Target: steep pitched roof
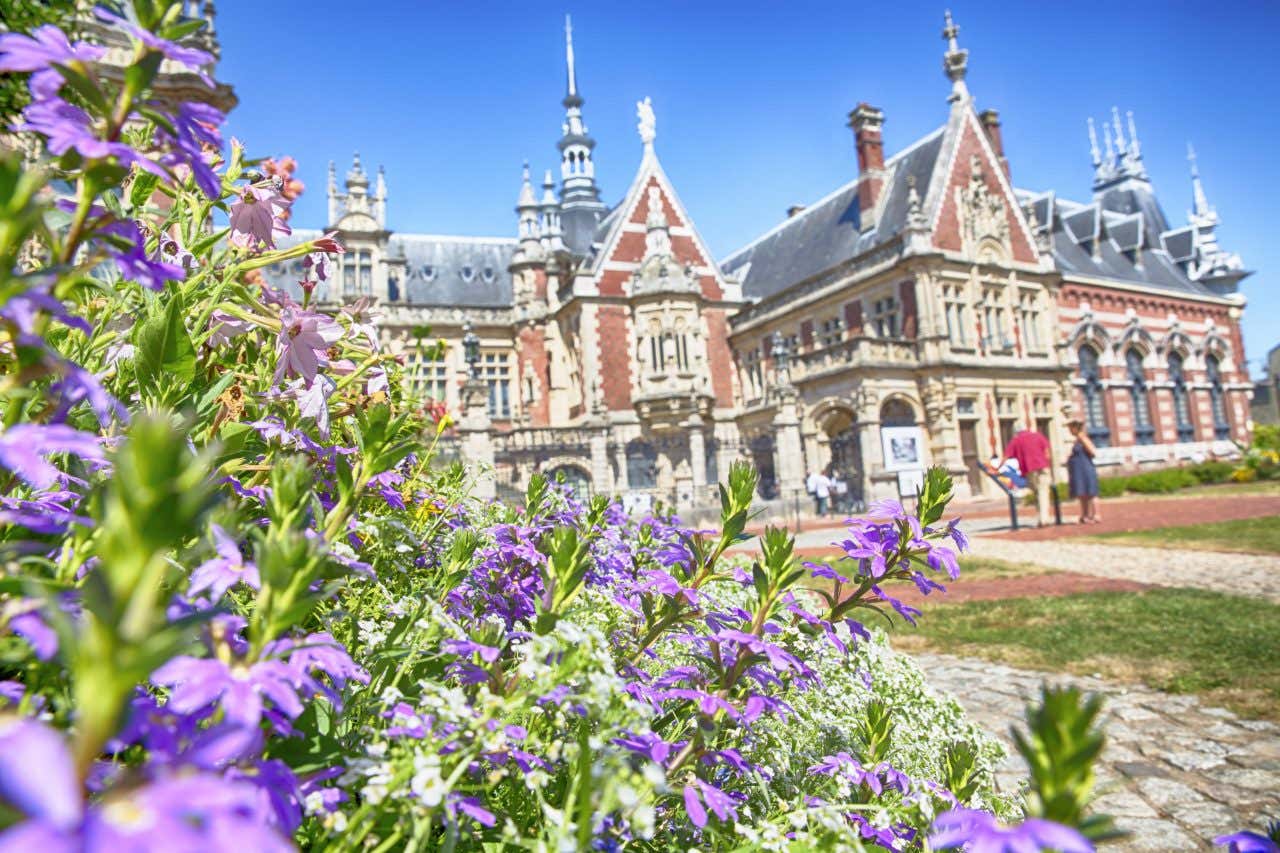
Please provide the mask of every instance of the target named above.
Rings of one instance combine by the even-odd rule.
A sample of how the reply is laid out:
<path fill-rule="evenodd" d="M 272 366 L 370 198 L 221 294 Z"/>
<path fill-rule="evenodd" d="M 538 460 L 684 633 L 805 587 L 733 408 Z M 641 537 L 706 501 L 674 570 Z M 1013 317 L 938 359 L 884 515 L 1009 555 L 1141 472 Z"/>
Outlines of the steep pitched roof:
<path fill-rule="evenodd" d="M 1105 210 L 1099 202 L 1085 204 L 1058 198 L 1052 191 L 1039 193 L 1018 189 L 1020 201 L 1034 209 L 1038 225 L 1050 228 L 1052 258 L 1057 268 L 1065 273 L 1140 285 L 1198 296 L 1215 296 L 1214 292 L 1188 277 L 1176 256 L 1167 249 L 1160 233 L 1152 235 L 1153 219 L 1147 203 L 1126 214 Z M 1167 242 L 1177 246 L 1176 232 L 1172 232 L 1173 239 Z M 1164 222 L 1161 212 L 1157 222 Z"/>
<path fill-rule="evenodd" d="M 775 294 L 798 282 L 832 268 L 896 236 L 906 225 L 909 188 L 908 176 L 913 178 L 917 192 L 923 199 L 929 194 L 946 129 L 941 127 L 885 162 L 886 178 L 877 203 L 880 210 L 874 227 L 865 232 L 858 230 L 861 218 L 856 179 L 804 209 L 721 261 L 721 269 L 741 280 L 745 297 L 759 299 Z"/>

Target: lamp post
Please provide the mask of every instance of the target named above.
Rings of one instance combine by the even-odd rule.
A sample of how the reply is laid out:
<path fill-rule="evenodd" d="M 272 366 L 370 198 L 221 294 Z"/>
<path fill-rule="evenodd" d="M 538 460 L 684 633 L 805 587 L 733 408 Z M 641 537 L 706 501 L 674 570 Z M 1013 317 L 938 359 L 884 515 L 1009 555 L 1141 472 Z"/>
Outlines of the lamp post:
<path fill-rule="evenodd" d="M 479 378 L 480 350 L 480 340 L 473 330 L 472 324 L 468 320 L 463 327 L 462 345 L 464 352 L 464 359 L 468 366 L 469 378 L 473 381 Z"/>
<path fill-rule="evenodd" d="M 785 339 L 779 331 L 774 331 L 771 340 L 771 346 L 778 382 L 783 385 L 790 385 L 789 364 L 790 353 Z"/>

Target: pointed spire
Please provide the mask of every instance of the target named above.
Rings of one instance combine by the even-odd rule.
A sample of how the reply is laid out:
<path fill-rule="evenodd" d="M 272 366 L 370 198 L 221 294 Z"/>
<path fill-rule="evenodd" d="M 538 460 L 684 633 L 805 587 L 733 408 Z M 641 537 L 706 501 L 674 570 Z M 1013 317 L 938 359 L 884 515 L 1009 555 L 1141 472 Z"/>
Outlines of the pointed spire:
<path fill-rule="evenodd" d="M 1115 155 L 1112 144 L 1111 127 L 1110 123 L 1103 122 L 1106 160 L 1111 162 Z"/>
<path fill-rule="evenodd" d="M 328 219 L 328 225 L 335 225 L 340 216 L 341 201 L 343 197 L 339 194 L 337 181 L 336 164 L 333 160 L 329 161 L 327 187 Z"/>
<path fill-rule="evenodd" d="M 1140 146 L 1133 111 L 1129 110 L 1127 113 L 1127 118 L 1130 141 L 1129 153 L 1135 160 L 1141 158 Z"/>
<path fill-rule="evenodd" d="M 1102 160 L 1097 138 L 1093 117 L 1089 117 L 1087 120 L 1088 131 L 1090 143 L 1090 149 L 1092 165 L 1096 168 L 1101 165 Z"/>
<path fill-rule="evenodd" d="M 352 169 L 348 172 L 346 182 L 348 189 L 354 186 L 361 186 L 367 188 L 369 183 L 366 175 L 363 169 L 359 153 L 359 151 L 354 152 Z"/>
<path fill-rule="evenodd" d="M 1197 157 L 1193 147 L 1189 141 L 1187 147 L 1187 158 L 1190 164 L 1190 169 L 1193 188 L 1193 207 L 1188 218 L 1194 221 L 1199 220 L 1204 221 L 1215 215 L 1215 211 L 1209 204 L 1203 187 L 1198 169 Z"/>
<path fill-rule="evenodd" d="M 959 27 L 954 23 L 950 10 L 945 11 L 942 38 L 948 43 L 948 48 L 944 56 L 944 72 L 952 84 L 952 93 L 947 99 L 952 102 L 960 102 L 968 97 L 968 91 L 964 80 L 966 75 L 968 51 L 959 47 L 957 39 L 959 32 Z"/>
<path fill-rule="evenodd" d="M 376 178 L 375 193 L 373 199 L 373 215 L 379 226 L 385 227 L 386 221 L 386 209 L 387 191 L 385 171 L 383 166 L 379 165 Z"/>
<path fill-rule="evenodd" d="M 582 99 L 578 91 L 576 76 L 575 59 L 572 37 L 572 26 L 570 16 L 566 13 L 565 22 L 566 56 L 567 68 L 567 90 L 563 106 L 581 106 Z"/>
<path fill-rule="evenodd" d="M 529 208 L 536 208 L 538 203 L 531 180 L 531 176 L 529 163 L 526 159 L 523 164 L 522 179 L 522 183 L 517 203 L 517 210 Z"/>
<path fill-rule="evenodd" d="M 1123 130 L 1118 108 L 1113 105 L 1112 110 L 1113 123 L 1112 124 L 1115 138 L 1117 153 L 1120 157 L 1124 157 L 1127 152 L 1127 146 L 1123 134 Z"/>

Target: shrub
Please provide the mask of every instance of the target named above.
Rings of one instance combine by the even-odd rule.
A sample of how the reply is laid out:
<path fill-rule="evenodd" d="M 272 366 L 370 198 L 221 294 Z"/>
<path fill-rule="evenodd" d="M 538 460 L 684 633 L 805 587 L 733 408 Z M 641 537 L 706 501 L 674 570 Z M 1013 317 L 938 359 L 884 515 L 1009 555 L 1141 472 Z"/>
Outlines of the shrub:
<path fill-rule="evenodd" d="M 1189 473 L 1201 484 L 1216 484 L 1230 481 L 1235 467 L 1230 463 L 1222 461 L 1210 460 L 1188 466 L 1185 470 Z"/>
<path fill-rule="evenodd" d="M 1130 476 L 1126 480 L 1124 488 L 1128 491 L 1141 494 L 1164 493 L 1170 493 L 1199 484 L 1199 480 L 1186 470 L 1182 468 L 1169 468 L 1164 470 L 1152 471 Z"/>

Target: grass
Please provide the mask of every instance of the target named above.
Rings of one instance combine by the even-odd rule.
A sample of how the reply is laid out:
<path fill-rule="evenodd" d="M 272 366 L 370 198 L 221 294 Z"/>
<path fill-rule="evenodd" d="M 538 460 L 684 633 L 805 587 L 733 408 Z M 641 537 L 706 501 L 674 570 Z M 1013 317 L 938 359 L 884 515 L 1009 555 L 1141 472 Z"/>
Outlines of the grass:
<path fill-rule="evenodd" d="M 1093 541 L 1113 544 L 1243 553 L 1280 554 L 1280 517 L 1268 516 L 1254 518 L 1180 526 L 1163 527 L 1146 530 L 1098 534 L 1087 538 Z"/>
<path fill-rule="evenodd" d="M 1165 494 L 1141 494 L 1127 493 L 1117 499 L 1131 500 L 1136 499 L 1173 499 L 1267 495 L 1273 496 L 1280 495 L 1280 479 L 1271 481 L 1239 482 L 1200 485 Z"/>
<path fill-rule="evenodd" d="M 1021 667 L 1059 671 L 1141 683 L 1170 693 L 1196 693 L 1245 717 L 1280 720 L 1280 606 L 1259 600 L 1189 589 L 1156 589 L 1135 593 L 1100 592 L 1054 597 L 1023 598 L 932 606 L 915 629 L 895 628 L 894 645 L 905 650 L 927 650 L 983 658 Z"/>

